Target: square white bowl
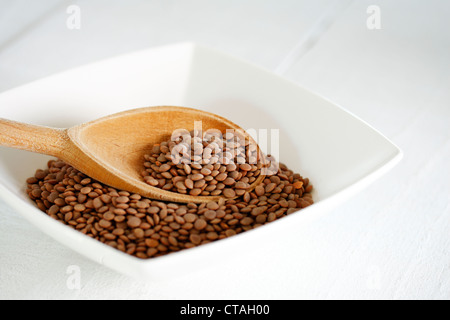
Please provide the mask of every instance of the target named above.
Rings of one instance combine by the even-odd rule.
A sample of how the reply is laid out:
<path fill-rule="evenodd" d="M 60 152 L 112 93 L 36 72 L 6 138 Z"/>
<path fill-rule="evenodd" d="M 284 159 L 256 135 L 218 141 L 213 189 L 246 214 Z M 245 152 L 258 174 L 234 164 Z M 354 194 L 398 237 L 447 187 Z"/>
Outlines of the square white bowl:
<path fill-rule="evenodd" d="M 294 232 L 297 226 L 326 212 L 376 180 L 400 161 L 403 153 L 394 144 L 364 122 L 329 101 L 261 68 L 205 47 L 190 43 L 183 43 L 164 47 L 155 48 L 124 55 L 71 70 L 28 84 L 0 94 L 0 118 L 56 127 L 69 127 L 121 111 L 140 107 L 166 105 L 194 107 L 224 116 L 246 129 L 280 129 L 280 161 L 310 179 L 315 188 L 314 197 L 316 204 L 299 212 L 254 230 L 220 241 L 154 259 L 143 260 L 130 256 L 90 238 L 54 220 L 39 210 L 25 194 L 25 180 L 39 168 L 45 168 L 49 157 L 11 149 L 0 147 L 0 197 L 46 234 L 94 261 L 135 278 L 148 280 L 172 277 L 183 266 L 184 273 L 201 268 L 218 271 L 226 265 L 238 267 L 245 256 L 246 268 L 258 267 L 260 257 L 283 245 L 289 254 L 296 245 L 290 236 L 288 243 L 286 236 Z"/>

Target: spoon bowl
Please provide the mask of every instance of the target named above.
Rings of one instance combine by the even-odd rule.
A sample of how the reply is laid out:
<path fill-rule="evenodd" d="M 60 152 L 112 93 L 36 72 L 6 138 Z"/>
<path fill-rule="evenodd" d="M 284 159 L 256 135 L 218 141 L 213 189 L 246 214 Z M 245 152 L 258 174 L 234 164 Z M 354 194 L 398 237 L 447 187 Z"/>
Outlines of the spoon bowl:
<path fill-rule="evenodd" d="M 141 176 L 141 172 L 144 168 L 144 156 L 154 145 L 171 138 L 173 131 L 180 129 L 193 130 L 195 122 L 202 121 L 202 130 L 215 129 L 225 133 L 227 129 L 233 129 L 244 134 L 253 143 L 253 139 L 239 126 L 226 119 L 214 114 L 194 109 L 182 107 L 163 106 L 135 109 L 112 115 L 87 123 L 67 129 L 58 129 L 26 124 L 0 119 L 0 145 L 49 155 L 59 158 L 95 180 L 117 189 L 139 194 L 145 197 L 158 200 L 185 203 L 200 203 L 219 200 L 222 196 L 192 196 L 168 191 L 148 185 Z M 266 178 L 261 174 L 256 181 L 249 187 L 250 192 Z"/>

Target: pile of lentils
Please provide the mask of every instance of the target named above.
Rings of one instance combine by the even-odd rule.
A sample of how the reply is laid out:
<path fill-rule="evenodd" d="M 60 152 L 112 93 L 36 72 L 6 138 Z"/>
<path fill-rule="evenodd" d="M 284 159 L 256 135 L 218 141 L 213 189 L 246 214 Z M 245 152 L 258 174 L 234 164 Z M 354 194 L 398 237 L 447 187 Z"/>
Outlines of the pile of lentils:
<path fill-rule="evenodd" d="M 246 136 L 238 131 L 228 132 L 222 136 L 221 132 L 210 132 L 194 131 L 188 132 L 178 132 L 177 137 L 153 146 L 149 154 L 145 155 L 144 164 L 145 168 L 141 173 L 146 183 L 152 186 L 165 190 L 193 196 L 223 196 L 227 198 L 234 198 L 238 196 L 243 196 L 250 187 L 257 179 L 263 167 L 263 163 L 261 155 L 256 144 Z"/>
<path fill-rule="evenodd" d="M 60 160 L 50 160 L 48 164 L 48 169 L 36 171 L 35 176 L 27 180 L 27 193 L 40 209 L 51 217 L 84 234 L 128 254 L 143 259 L 165 255 L 177 251 L 194 247 L 241 233 L 258 227 L 286 216 L 313 204 L 311 192 L 313 188 L 308 179 L 296 174 L 280 163 L 278 173 L 265 179 L 263 183 L 251 192 L 245 192 L 237 199 L 223 199 L 218 202 L 199 204 L 190 203 L 186 204 L 168 203 L 144 198 L 139 195 L 115 189 L 97 182 Z"/>

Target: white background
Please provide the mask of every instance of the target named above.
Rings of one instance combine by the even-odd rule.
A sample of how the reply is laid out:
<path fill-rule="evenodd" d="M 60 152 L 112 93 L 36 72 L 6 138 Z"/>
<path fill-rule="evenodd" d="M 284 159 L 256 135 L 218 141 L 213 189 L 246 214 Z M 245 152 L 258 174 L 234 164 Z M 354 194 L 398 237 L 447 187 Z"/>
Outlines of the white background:
<path fill-rule="evenodd" d="M 183 41 L 194 41 L 248 60 L 288 78 L 332 100 L 363 119 L 394 141 L 406 153 L 402 163 L 380 180 L 339 208 L 299 229 L 298 234 L 304 244 L 295 253 L 298 270 L 295 278 L 264 277 L 264 267 L 251 279 L 230 280 L 229 287 L 208 286 L 197 287 L 195 278 L 174 275 L 173 282 L 185 284 L 183 292 L 171 290 L 172 283 L 140 283 L 89 261 L 49 238 L 4 204 L 0 202 L 0 299 L 341 299 L 450 299 L 450 61 L 450 2 L 446 0 L 356 0 L 125 0 L 40 0 L 0 0 L 0 92 L 63 70 L 126 52 Z M 81 30 L 67 29 L 67 6 L 77 4 L 81 10 Z M 79 265 L 81 272 L 81 289 L 72 291 L 67 285 L 68 266 Z M 381 10 L 381 30 L 370 30 L 367 25 L 369 5 L 377 5 Z"/>

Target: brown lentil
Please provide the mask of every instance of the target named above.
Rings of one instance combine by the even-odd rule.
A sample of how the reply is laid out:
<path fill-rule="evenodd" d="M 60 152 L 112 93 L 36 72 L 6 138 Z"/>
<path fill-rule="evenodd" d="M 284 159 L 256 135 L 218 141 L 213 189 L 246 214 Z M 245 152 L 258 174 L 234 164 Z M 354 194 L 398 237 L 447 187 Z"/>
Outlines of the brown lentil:
<path fill-rule="evenodd" d="M 236 193 L 233 189 L 227 188 L 228 189 L 224 189 L 223 194 L 226 198 L 232 198 L 236 197 Z"/>
<path fill-rule="evenodd" d="M 46 170 L 37 170 L 35 176 L 27 179 L 27 193 L 40 209 L 53 218 L 93 238 L 119 250 L 142 259 L 152 258 L 226 238 L 260 226 L 293 213 L 314 204 L 311 193 L 313 188 L 309 180 L 294 173 L 281 163 L 278 173 L 268 178 L 252 192 L 248 192 L 244 187 L 248 187 L 254 176 L 247 176 L 261 169 L 256 165 L 249 165 L 229 163 L 225 165 L 219 162 L 197 165 L 173 165 L 162 161 L 161 153 L 171 152 L 172 145 L 163 143 L 151 151 L 159 151 L 151 157 L 146 157 L 146 168 L 157 167 L 158 174 L 149 177 L 146 181 L 155 181 L 161 188 L 169 182 L 159 175 L 160 170 L 173 176 L 170 184 L 189 193 L 200 194 L 210 187 L 207 192 L 218 192 L 229 198 L 205 204 L 184 204 L 168 203 L 144 198 L 138 195 L 114 189 L 93 180 L 62 161 L 50 160 Z M 215 156 L 211 152 L 211 159 Z"/>
<path fill-rule="evenodd" d="M 229 132 L 222 136 L 212 132 L 193 131 L 189 133 L 179 131 L 180 135 L 178 139 L 166 141 L 149 148 L 149 153 L 144 156 L 141 174 L 145 182 L 151 186 L 174 192 L 196 196 L 217 196 L 227 193 L 231 196 L 231 192 L 226 190 L 225 186 L 232 189 L 240 189 L 245 190 L 249 188 L 251 183 L 255 181 L 261 172 L 262 164 L 260 153 L 256 145 L 242 134 Z M 246 192 L 238 191 L 236 195 L 242 195 Z M 218 186 L 220 182 L 224 186 Z"/>

